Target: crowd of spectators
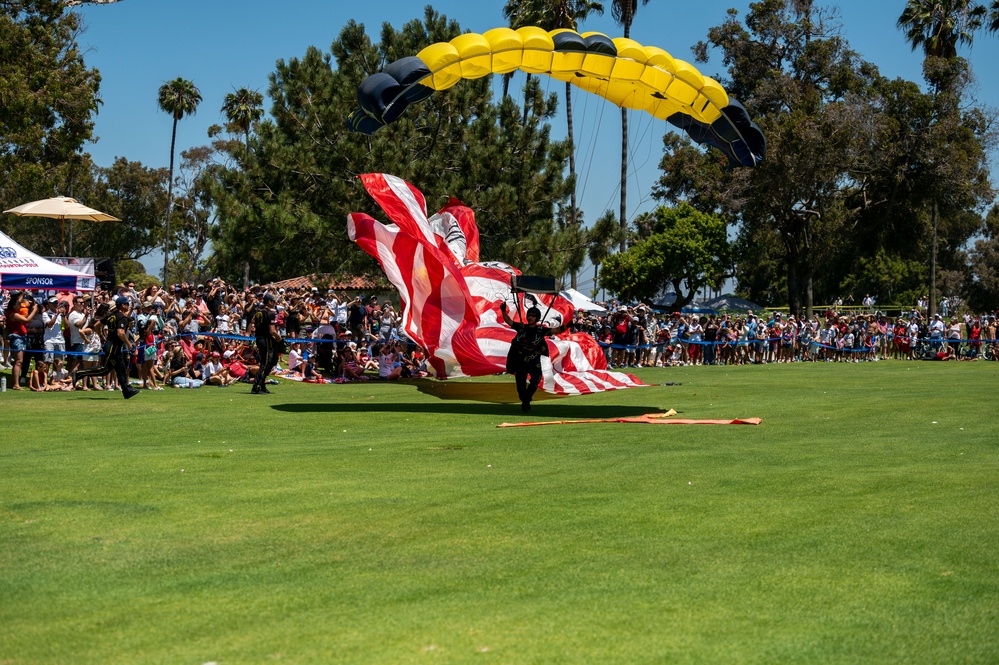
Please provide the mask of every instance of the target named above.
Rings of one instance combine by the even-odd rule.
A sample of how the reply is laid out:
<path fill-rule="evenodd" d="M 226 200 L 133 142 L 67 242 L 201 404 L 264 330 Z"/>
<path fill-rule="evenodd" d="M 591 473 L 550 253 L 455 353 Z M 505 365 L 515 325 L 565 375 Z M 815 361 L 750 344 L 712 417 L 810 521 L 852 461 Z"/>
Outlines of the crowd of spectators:
<path fill-rule="evenodd" d="M 4 340 L 0 368 L 12 370 L 12 388 L 39 391 L 117 389 L 113 376 L 74 383 L 75 370 L 96 365 L 105 334 L 99 323 L 119 296 L 131 300 L 136 350 L 133 367 L 135 383 L 146 389 L 220 387 L 251 381 L 258 364 L 252 340 L 252 310 L 261 305 L 265 288 L 238 289 L 217 278 L 202 284 L 175 284 L 165 289 L 154 283 L 140 290 L 128 281 L 112 291 L 98 290 L 91 294 L 58 293 L 39 300 L 30 292 L 0 292 L 0 329 Z M 809 320 L 776 312 L 708 314 L 657 311 L 645 304 L 626 306 L 611 301 L 601 313 L 578 311 L 568 326 L 570 331 L 591 334 L 604 350 L 609 366 L 617 368 L 810 362 L 860 362 L 893 359 L 927 359 L 996 360 L 998 356 L 996 313 L 930 317 L 920 306 L 891 317 L 875 310 L 846 314 L 833 307 Z M 276 371 L 288 378 L 321 383 L 422 376 L 427 372 L 423 352 L 401 331 L 399 314 L 391 302 L 338 290 L 304 286 L 268 290 L 276 297 L 276 324 L 290 345 Z"/>
<path fill-rule="evenodd" d="M 611 303 L 609 313 L 595 316 L 578 313 L 570 328 L 594 335 L 604 348 L 609 365 L 615 367 L 640 367 L 690 365 L 726 365 L 807 362 L 861 362 L 893 359 L 960 360 L 999 359 L 996 313 L 954 315 L 946 322 L 940 314 L 931 316 L 917 307 L 894 316 L 872 311 L 845 313 L 832 307 L 810 319 L 774 312 L 726 314 L 662 313 L 642 304 L 629 307 Z"/>
<path fill-rule="evenodd" d="M 12 389 L 67 390 L 119 389 L 112 376 L 74 386 L 72 376 L 77 369 L 96 365 L 106 335 L 99 323 L 120 296 L 132 302 L 133 336 L 137 341 L 133 369 L 135 383 L 145 389 L 198 388 L 205 384 L 225 387 L 240 381 L 250 383 L 258 367 L 252 329 L 252 311 L 262 304 L 265 288 L 238 289 L 217 278 L 202 284 L 179 283 L 165 289 L 156 284 L 137 290 L 133 281 L 121 284 L 113 292 L 99 289 L 91 294 L 60 293 L 39 299 L 30 292 L 0 292 L 0 331 L 6 341 L 12 333 L 15 340 L 3 345 L 0 368 L 12 370 Z M 282 335 L 291 341 L 284 364 L 275 371 L 286 378 L 315 382 L 398 378 L 426 375 L 425 358 L 414 344 L 399 343 L 398 314 L 390 302 L 379 303 L 379 297 L 311 287 L 270 289 L 277 299 L 276 323 Z M 37 373 L 48 380 L 34 381 Z"/>

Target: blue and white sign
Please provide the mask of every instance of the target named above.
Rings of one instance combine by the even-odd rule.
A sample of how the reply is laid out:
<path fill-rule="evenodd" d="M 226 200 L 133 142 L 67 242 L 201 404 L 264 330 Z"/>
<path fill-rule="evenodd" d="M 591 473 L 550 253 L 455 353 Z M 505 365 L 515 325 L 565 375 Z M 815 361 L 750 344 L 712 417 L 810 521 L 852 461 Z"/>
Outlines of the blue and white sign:
<path fill-rule="evenodd" d="M 95 287 L 95 277 L 63 266 L 34 254 L 0 232 L 0 289 L 24 289 L 40 291 L 54 290 L 78 292 L 83 291 L 93 291 Z"/>

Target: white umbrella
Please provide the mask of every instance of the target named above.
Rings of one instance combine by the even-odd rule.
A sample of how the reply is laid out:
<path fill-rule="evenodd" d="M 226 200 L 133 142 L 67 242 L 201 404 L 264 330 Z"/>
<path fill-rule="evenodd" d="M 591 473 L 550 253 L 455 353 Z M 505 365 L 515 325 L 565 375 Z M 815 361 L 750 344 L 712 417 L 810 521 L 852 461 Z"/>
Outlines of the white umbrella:
<path fill-rule="evenodd" d="M 568 288 L 559 292 L 559 295 L 570 302 L 576 310 L 592 311 L 597 312 L 606 312 L 607 310 L 593 302 L 590 298 L 575 289 Z"/>
<path fill-rule="evenodd" d="M 61 196 L 31 202 L 3 211 L 20 216 L 46 217 L 60 219 L 62 223 L 62 247 L 65 251 L 65 220 L 110 221 L 121 221 L 115 217 L 81 204 L 76 199 Z"/>

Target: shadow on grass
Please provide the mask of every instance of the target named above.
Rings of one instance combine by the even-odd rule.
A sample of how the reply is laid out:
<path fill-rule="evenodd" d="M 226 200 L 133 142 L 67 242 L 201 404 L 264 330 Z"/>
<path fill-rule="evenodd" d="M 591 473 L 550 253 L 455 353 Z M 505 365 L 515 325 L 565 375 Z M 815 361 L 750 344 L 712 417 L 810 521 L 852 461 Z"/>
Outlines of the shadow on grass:
<path fill-rule="evenodd" d="M 663 411 L 661 406 L 629 406 L 581 404 L 563 396 L 558 396 L 538 391 L 532 403 L 534 409 L 528 414 L 521 413 L 515 385 L 511 382 L 489 382 L 414 380 L 401 385 L 412 385 L 420 392 L 437 398 L 442 401 L 421 403 L 356 401 L 319 403 L 287 403 L 271 405 L 274 410 L 292 413 L 350 413 L 379 411 L 395 413 L 422 413 L 464 415 L 497 415 L 509 418 L 547 418 L 572 419 L 628 417 Z M 354 387 L 370 389 L 379 387 L 377 383 L 339 385 L 333 390 Z M 332 392 L 329 399 L 336 400 L 336 393 Z"/>
<path fill-rule="evenodd" d="M 363 413 L 368 412 L 447 414 L 452 415 L 495 415 L 514 420 L 531 420 L 539 418 L 574 419 L 588 419 L 632 417 L 650 413 L 663 412 L 663 408 L 653 406 L 577 405 L 564 403 L 534 404 L 531 413 L 522 413 L 518 404 L 462 403 L 433 403 L 411 404 L 395 402 L 355 402 L 351 403 L 289 403 L 272 405 L 273 410 L 291 413 Z"/>

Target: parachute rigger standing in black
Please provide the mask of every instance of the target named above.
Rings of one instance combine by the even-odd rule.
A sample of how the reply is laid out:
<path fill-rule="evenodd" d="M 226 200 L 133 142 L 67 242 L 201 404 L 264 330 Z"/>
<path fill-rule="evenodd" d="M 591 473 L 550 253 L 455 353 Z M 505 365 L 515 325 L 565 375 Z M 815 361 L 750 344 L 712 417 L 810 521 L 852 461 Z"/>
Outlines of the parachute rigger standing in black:
<path fill-rule="evenodd" d="M 527 323 L 517 322 L 510 318 L 505 301 L 499 305 L 504 321 L 516 332 L 507 357 L 507 372 L 515 375 L 516 383 L 522 411 L 527 412 L 531 410 L 531 401 L 540 383 L 542 376 L 541 356 L 549 356 L 546 337 L 562 333 L 563 325 L 552 328 L 540 325 L 541 315 L 540 309 L 536 307 L 529 308 L 526 313 Z"/>

